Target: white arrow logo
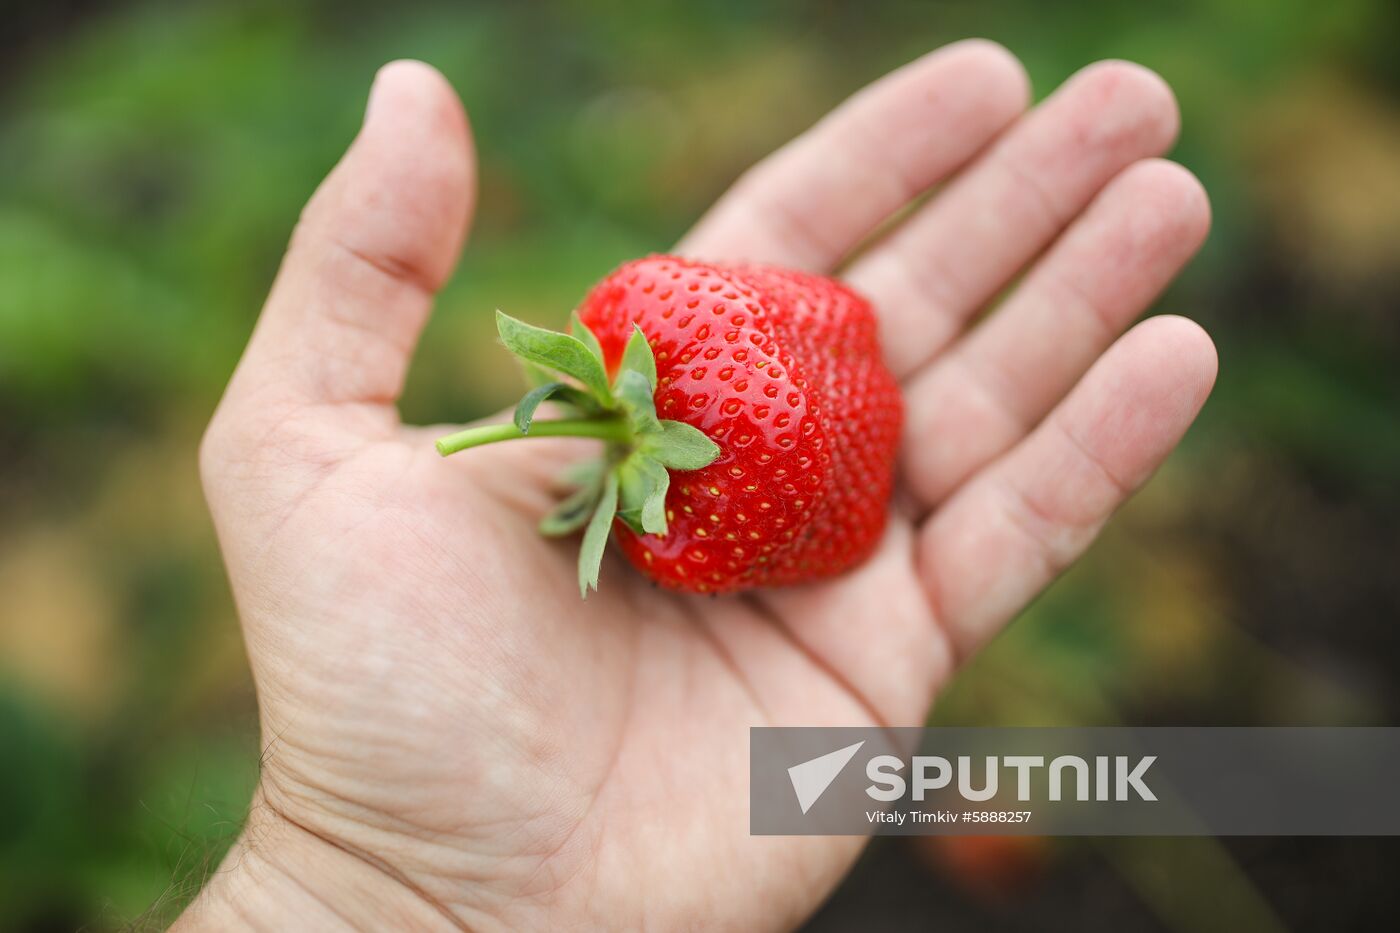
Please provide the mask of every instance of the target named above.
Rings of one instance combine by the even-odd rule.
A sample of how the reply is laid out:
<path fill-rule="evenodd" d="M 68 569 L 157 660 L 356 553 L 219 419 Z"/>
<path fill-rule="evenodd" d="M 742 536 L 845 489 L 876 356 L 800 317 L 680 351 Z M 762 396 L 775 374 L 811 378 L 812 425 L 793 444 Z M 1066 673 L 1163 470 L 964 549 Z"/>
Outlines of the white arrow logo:
<path fill-rule="evenodd" d="M 851 760 L 864 743 L 862 741 L 788 768 L 788 773 L 803 814 L 807 813 Z"/>

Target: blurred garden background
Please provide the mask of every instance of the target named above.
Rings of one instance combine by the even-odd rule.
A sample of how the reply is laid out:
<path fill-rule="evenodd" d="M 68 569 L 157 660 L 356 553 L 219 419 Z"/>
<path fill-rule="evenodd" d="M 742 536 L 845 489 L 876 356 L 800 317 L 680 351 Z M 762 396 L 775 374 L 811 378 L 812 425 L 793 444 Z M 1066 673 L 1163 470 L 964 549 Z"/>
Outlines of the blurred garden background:
<path fill-rule="evenodd" d="M 1203 253 L 1158 307 L 1198 318 L 1220 344 L 1221 381 L 1183 448 L 1085 559 L 958 681 L 934 714 L 940 724 L 1400 724 L 1400 19 L 1394 0 L 1175 0 L 1163 3 L 696 2 L 642 7 L 615 2 L 9 2 L 0 28 L 0 931 L 158 927 L 178 913 L 236 833 L 257 771 L 254 701 L 237 625 L 196 476 L 195 445 L 249 332 L 299 208 L 355 132 L 373 71 L 391 57 L 422 57 L 447 73 L 471 111 L 482 162 L 480 209 L 466 257 L 427 330 L 402 408 L 409 421 L 456 421 L 486 413 L 517 397 L 517 373 L 492 341 L 490 310 L 560 321 L 589 283 L 620 260 L 667 246 L 742 169 L 866 82 L 933 47 L 974 34 L 998 39 L 1023 58 L 1040 97 L 1089 60 L 1125 56 L 1157 69 L 1178 91 L 1185 128 L 1174 156 L 1201 176 L 1215 203 L 1215 229 Z M 1390 926 L 1400 845 L 1382 840 L 932 840 L 877 843 L 812 929 L 1335 930 Z"/>

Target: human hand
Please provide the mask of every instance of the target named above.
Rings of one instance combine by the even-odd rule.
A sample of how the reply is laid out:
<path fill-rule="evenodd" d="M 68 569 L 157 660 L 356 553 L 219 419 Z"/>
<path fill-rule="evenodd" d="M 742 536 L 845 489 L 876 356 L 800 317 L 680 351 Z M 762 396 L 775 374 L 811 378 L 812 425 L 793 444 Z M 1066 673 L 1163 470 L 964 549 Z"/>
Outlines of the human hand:
<path fill-rule="evenodd" d="M 1154 317 L 1113 342 L 1196 250 L 1209 226 L 1206 196 L 1187 170 L 1152 158 L 1170 146 L 1178 122 L 1170 91 L 1154 74 L 1121 62 L 1088 67 L 1028 114 L 1025 74 L 1005 49 L 976 40 L 946 47 L 877 82 L 745 176 L 676 248 L 682 254 L 832 271 L 891 214 L 939 182 L 947 185 L 841 272 L 879 310 L 889 365 L 903 382 L 908 410 L 898 504 L 880 551 L 857 571 L 825 584 L 711 600 L 664 593 L 612 558 L 597 593 L 580 603 L 574 569 L 576 543 L 541 539 L 534 524 L 553 501 L 557 467 L 589 442 L 539 439 L 441 460 L 432 439 L 447 429 L 403 427 L 394 409 L 415 340 L 460 248 L 473 202 L 474 162 L 467 124 L 451 88 L 426 65 L 397 62 L 380 72 L 360 136 L 308 205 L 255 333 L 204 440 L 201 468 L 245 631 L 267 752 L 245 834 L 182 923 L 326 926 L 770 928 L 795 926 L 830 893 L 860 851 L 860 839 L 748 835 L 748 727 L 756 725 L 917 725 L 949 675 L 1086 548 L 1111 513 L 1160 464 L 1193 419 L 1215 378 L 1214 348 L 1199 327 L 1181 318 Z M 973 329 L 971 319 L 1023 270 L 1026 274 L 993 315 Z"/>

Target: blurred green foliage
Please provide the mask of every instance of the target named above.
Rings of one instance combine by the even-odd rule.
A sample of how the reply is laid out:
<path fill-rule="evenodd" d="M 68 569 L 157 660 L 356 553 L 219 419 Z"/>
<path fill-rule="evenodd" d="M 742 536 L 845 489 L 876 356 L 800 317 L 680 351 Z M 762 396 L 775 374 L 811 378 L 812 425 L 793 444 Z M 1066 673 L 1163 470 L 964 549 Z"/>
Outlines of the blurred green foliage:
<path fill-rule="evenodd" d="M 1160 305 L 1202 320 L 1221 344 L 1222 373 L 1215 397 L 1182 451 L 1092 553 L 956 684 L 935 715 L 942 722 L 1386 722 L 1394 720 L 1400 455 L 1397 298 L 1400 290 L 1400 7 L 1388 0 L 1185 0 L 1153 6 L 1121 3 L 701 2 L 641 7 L 600 0 L 583 3 L 117 3 L 36 13 L 0 65 L 0 726 L 0 928 L 105 928 L 171 917 L 235 835 L 255 777 L 258 752 L 251 684 L 193 468 L 196 439 L 244 343 L 301 205 L 353 135 L 375 67 L 398 56 L 425 58 L 448 74 L 469 108 L 482 161 L 480 208 L 466 256 L 426 333 L 402 408 L 410 421 L 456 421 L 482 414 L 515 397 L 515 373 L 491 340 L 490 309 L 557 322 L 591 281 L 622 259 L 666 247 L 743 168 L 802 129 L 850 91 L 928 49 L 971 34 L 999 39 L 1024 59 L 1041 97 L 1084 63 L 1103 57 L 1135 58 L 1161 72 L 1179 93 L 1185 126 L 1175 156 L 1203 178 L 1215 204 L 1215 232 L 1204 253 Z M 1164 870 L 1233 864 L 1221 849 L 1177 846 L 1108 857 L 1162 925 L 1186 930 L 1199 918 L 1164 889 Z M 1195 894 L 1269 922 L 1272 909 L 1239 869 L 1194 871 Z M 969 869 L 935 858 L 957 887 Z"/>

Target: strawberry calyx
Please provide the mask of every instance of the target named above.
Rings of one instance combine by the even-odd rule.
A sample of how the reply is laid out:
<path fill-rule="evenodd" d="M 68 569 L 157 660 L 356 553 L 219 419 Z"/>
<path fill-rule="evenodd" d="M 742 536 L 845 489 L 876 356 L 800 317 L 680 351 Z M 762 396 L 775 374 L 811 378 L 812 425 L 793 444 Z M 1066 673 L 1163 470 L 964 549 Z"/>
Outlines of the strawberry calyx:
<path fill-rule="evenodd" d="M 521 360 L 535 385 L 516 406 L 512 423 L 471 427 L 439 439 L 435 447 L 444 456 L 485 444 L 528 437 L 569 436 L 596 438 L 607 443 L 603 456 L 573 468 L 567 476 L 577 488 L 544 517 L 539 526 L 543 535 L 562 536 L 585 530 L 577 569 L 581 596 L 597 588 L 599 567 L 615 518 L 638 534 L 667 535 L 665 500 L 672 472 L 704 468 L 720 456 L 720 447 L 700 430 L 683 422 L 658 418 L 654 401 L 658 375 L 653 351 L 640 328 L 635 325 L 615 373 L 609 378 L 602 348 L 594 334 L 574 314 L 569 334 L 528 325 L 497 310 L 497 329 L 503 344 Z M 536 410 L 547 399 L 563 409 L 569 418 L 535 421 Z"/>

